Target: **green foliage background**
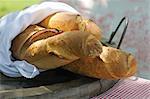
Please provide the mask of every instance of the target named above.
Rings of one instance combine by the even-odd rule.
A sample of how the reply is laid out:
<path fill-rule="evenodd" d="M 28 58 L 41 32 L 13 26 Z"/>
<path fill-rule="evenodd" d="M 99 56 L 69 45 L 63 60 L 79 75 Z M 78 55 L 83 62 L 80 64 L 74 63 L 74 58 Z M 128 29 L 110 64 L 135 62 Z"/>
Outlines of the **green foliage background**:
<path fill-rule="evenodd" d="M 24 9 L 24 8 L 37 3 L 41 2 L 41 0 L 0 0 L 0 17 L 1 17 L 8 13 L 19 10 Z"/>

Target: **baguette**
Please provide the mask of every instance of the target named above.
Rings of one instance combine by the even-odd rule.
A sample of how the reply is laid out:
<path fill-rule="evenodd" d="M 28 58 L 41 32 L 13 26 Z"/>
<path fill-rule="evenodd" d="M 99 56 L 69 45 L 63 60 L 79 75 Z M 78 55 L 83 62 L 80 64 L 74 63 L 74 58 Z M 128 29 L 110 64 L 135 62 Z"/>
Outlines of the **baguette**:
<path fill-rule="evenodd" d="M 100 40 L 101 38 L 102 37 L 100 28 L 91 20 L 81 16 L 81 15 L 69 12 L 58 12 L 56 13 L 51 15 L 46 18 L 37 25 L 39 25 L 44 27 L 45 28 L 56 28 L 63 31 L 69 31 L 78 30 L 91 33 L 92 34 L 98 39 Z"/>
<path fill-rule="evenodd" d="M 72 72 L 95 78 L 113 79 L 117 79 L 124 78 L 134 75 L 136 72 L 137 67 L 135 59 L 131 54 L 122 51 L 115 48 L 102 46 L 99 40 L 101 39 L 101 31 L 95 23 L 90 20 L 83 17 L 77 14 L 72 13 L 68 12 L 58 12 L 49 16 L 38 24 L 41 26 L 33 25 L 29 26 L 27 29 L 20 34 L 12 41 L 12 45 L 11 49 L 13 56 L 17 59 L 21 60 L 25 60 L 31 64 L 35 65 L 37 68 L 45 70 L 52 69 L 59 67 L 61 67 Z"/>
<path fill-rule="evenodd" d="M 37 34 L 35 33 L 41 30 L 42 30 L 46 29 L 36 25 L 32 25 L 30 26 L 21 33 L 20 32 L 19 36 L 15 37 L 16 38 L 12 41 L 12 45 L 11 50 L 14 57 L 18 59 L 20 58 L 21 52 L 24 45 L 27 41 L 32 35 Z"/>
<path fill-rule="evenodd" d="M 116 48 L 108 47 L 103 46 L 103 50 L 101 54 L 98 57 L 92 58 L 91 57 L 81 58 L 77 60 L 72 62 L 72 63 L 65 65 L 63 68 L 72 72 L 84 75 L 91 77 L 97 78 L 112 79 L 119 79 L 129 77 L 135 74 L 136 70 L 136 62 L 134 57 L 130 54 L 117 49 Z"/>
<path fill-rule="evenodd" d="M 73 31 L 67 32 L 57 31 L 59 32 L 52 30 L 54 29 L 44 29 L 37 31 L 33 33 L 33 31 L 29 31 L 32 27 L 34 31 L 34 28 L 37 26 L 33 26 L 29 27 L 22 33 L 15 38 L 13 42 L 12 47 L 13 56 L 17 57 L 16 58 L 21 60 L 25 60 L 41 69 L 45 70 L 50 69 L 56 68 L 67 64 L 72 62 L 82 57 L 91 56 L 89 57 L 94 57 L 98 56 L 101 52 L 102 51 L 102 47 L 101 43 L 97 40 L 95 36 L 94 36 L 90 33 L 78 31 Z M 18 46 L 20 50 L 19 51 L 16 47 L 16 45 Z M 25 35 L 31 33 L 33 35 Z M 18 42 L 16 41 L 20 41 L 19 45 L 16 44 L 18 44 Z"/>

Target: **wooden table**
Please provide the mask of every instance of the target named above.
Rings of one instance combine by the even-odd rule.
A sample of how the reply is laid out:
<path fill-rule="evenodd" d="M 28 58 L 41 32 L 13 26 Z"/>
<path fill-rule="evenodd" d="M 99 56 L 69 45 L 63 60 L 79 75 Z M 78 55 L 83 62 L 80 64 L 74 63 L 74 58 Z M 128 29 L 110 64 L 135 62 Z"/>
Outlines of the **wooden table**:
<path fill-rule="evenodd" d="M 111 88 L 117 81 L 118 80 L 109 80 L 99 79 L 101 80 L 85 77 L 80 75 L 74 74 L 70 72 L 61 69 L 57 69 L 55 70 L 51 70 L 44 72 L 43 72 L 38 76 L 33 79 L 29 79 L 21 77 L 17 78 L 12 78 L 5 76 L 2 74 L 0 74 L 0 99 L 14 98 L 18 98 L 41 99 L 61 99 L 59 98 L 64 99 L 86 99 L 100 94 Z"/>

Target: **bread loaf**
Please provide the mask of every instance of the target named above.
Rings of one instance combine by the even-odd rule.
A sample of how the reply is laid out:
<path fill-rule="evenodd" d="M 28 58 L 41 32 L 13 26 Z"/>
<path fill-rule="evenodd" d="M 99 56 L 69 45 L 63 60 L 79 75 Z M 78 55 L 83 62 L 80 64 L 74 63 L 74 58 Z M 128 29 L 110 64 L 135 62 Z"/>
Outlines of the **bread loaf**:
<path fill-rule="evenodd" d="M 63 68 L 72 72 L 77 73 L 91 77 L 97 78 L 112 79 L 119 79 L 129 77 L 135 74 L 136 70 L 136 62 L 134 57 L 130 54 L 117 49 L 116 48 L 108 47 L 103 46 L 103 50 L 101 54 L 98 56 L 94 58 L 89 57 L 83 58 L 81 58 L 77 60 L 72 62 L 73 63 L 68 64 L 65 66 Z"/>
<path fill-rule="evenodd" d="M 34 25 L 29 26 L 27 29 L 20 34 L 12 41 L 12 45 L 11 49 L 13 56 L 17 59 L 21 60 L 25 60 L 31 64 L 35 65 L 37 68 L 45 70 L 52 69 L 59 67 L 61 67 L 72 72 L 95 78 L 114 79 L 126 78 L 135 74 L 137 68 L 135 59 L 131 54 L 127 53 L 115 48 L 102 46 L 102 45 L 99 40 L 101 39 L 101 32 L 97 25 L 93 22 L 92 21 L 81 16 L 73 13 L 67 12 L 58 12 L 56 13 L 51 15 L 46 18 L 41 22 L 37 25 L 41 25 L 40 26 Z"/>
<path fill-rule="evenodd" d="M 12 53 L 15 58 L 19 59 L 22 51 L 23 46 L 27 43 L 29 42 L 27 42 L 29 38 L 37 32 L 41 30 L 46 29 L 36 25 L 32 25 L 30 26 L 26 29 L 22 32 L 24 33 L 20 33 L 19 36 L 18 36 L 12 41 L 12 45 L 11 49 Z"/>
<path fill-rule="evenodd" d="M 102 47 L 101 43 L 97 40 L 95 36 L 94 36 L 90 33 L 78 31 L 73 31 L 67 32 L 57 31 L 53 29 L 45 29 L 39 30 L 41 29 L 34 29 L 37 28 L 41 28 L 37 26 L 31 26 L 26 29 L 26 30 L 16 37 L 12 43 L 13 43 L 12 46 L 13 57 L 14 55 L 17 59 L 24 60 L 25 60 L 41 69 L 45 69 L 44 70 L 56 68 L 67 64 L 82 57 L 91 56 L 89 57 L 94 57 L 98 56 L 101 52 L 102 51 Z M 31 28 L 33 28 L 35 31 L 30 31 Z M 19 45 L 18 43 L 17 41 L 19 41 Z M 18 47 L 15 46 L 19 46 L 19 50 Z M 31 33 L 32 35 L 29 34 Z"/>
<path fill-rule="evenodd" d="M 40 21 L 39 25 L 44 27 L 47 28 L 56 28 L 63 31 L 69 31 L 78 30 L 88 32 L 92 34 L 98 39 L 100 40 L 101 38 L 102 37 L 100 28 L 91 20 L 84 17 L 78 14 L 73 13 L 69 12 L 58 12 L 49 16 L 41 22 Z"/>

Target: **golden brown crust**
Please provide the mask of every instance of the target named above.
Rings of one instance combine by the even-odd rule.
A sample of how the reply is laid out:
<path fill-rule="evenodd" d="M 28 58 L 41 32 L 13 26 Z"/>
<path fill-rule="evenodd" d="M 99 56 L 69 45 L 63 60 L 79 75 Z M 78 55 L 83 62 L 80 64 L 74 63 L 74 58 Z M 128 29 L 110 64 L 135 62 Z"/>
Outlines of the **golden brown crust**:
<path fill-rule="evenodd" d="M 21 53 L 20 54 L 21 50 L 21 49 L 27 40 L 33 35 L 37 32 L 44 29 L 44 28 L 41 27 L 36 25 L 32 25 L 28 27 L 26 28 L 28 29 L 26 29 L 21 33 L 17 36 L 15 38 L 12 42 L 12 46 L 14 47 L 11 47 L 11 52 L 12 50 L 13 55 L 15 58 L 19 58 L 21 56 L 19 56 Z"/>
<path fill-rule="evenodd" d="M 80 57 L 89 56 L 93 57 L 97 56 L 101 53 L 102 49 L 102 46 L 100 42 L 94 36 L 89 33 L 77 31 L 63 32 L 62 31 L 58 32 L 52 29 L 45 29 L 37 32 L 32 35 L 27 39 L 23 36 L 21 36 L 29 33 L 25 32 L 24 32 L 17 37 L 15 38 L 18 40 L 19 40 L 23 43 L 20 49 L 21 49 L 17 58 L 23 60 L 25 60 L 32 64 L 36 65 L 38 68 L 43 69 L 50 69 L 59 67 L 67 64 L 71 62 L 80 58 Z M 23 40 L 21 41 L 20 36 L 23 38 L 24 38 Z M 12 48 L 13 50 L 15 46 L 12 46 Z M 12 52 L 15 54 L 15 51 Z M 27 40 L 26 41 L 24 40 L 25 39 Z M 31 33 L 33 32 L 32 30 Z M 15 43 L 17 42 L 12 42 Z"/>
<path fill-rule="evenodd" d="M 131 54 L 126 53 L 120 50 L 110 47 L 104 47 L 103 45 L 103 50 L 99 57 L 92 58 L 88 57 L 84 58 L 80 58 L 80 59 L 73 62 L 63 67 L 63 68 L 73 72 L 88 76 L 96 78 L 112 79 L 116 79 L 125 78 L 134 75 L 136 71 L 136 62 L 134 58 Z"/>
<path fill-rule="evenodd" d="M 44 28 L 48 28 L 44 26 L 48 26 L 49 22 L 49 21 L 53 15 L 57 14 L 55 13 L 53 14 L 52 14 L 48 16 L 37 25 L 44 27 Z"/>
<path fill-rule="evenodd" d="M 39 25 L 44 27 L 47 28 L 56 28 L 63 31 L 69 31 L 78 30 L 88 32 L 92 34 L 98 39 L 100 40 L 102 36 L 101 35 L 101 31 L 99 27 L 92 21 L 81 16 L 77 14 L 69 12 L 58 12 L 56 13 L 52 15 L 51 15 L 41 22 L 40 21 Z"/>
<path fill-rule="evenodd" d="M 61 66 L 65 69 L 77 73 L 91 77 L 97 78 L 114 79 L 118 79 L 128 77 L 133 75 L 136 71 L 136 62 L 133 56 L 130 54 L 124 52 L 115 48 L 102 46 L 99 40 L 101 39 L 101 31 L 97 25 L 93 22 L 92 21 L 81 16 L 73 13 L 67 12 L 58 12 L 51 15 L 49 16 L 41 22 L 38 24 L 41 26 L 34 25 L 30 26 L 13 40 L 11 49 L 15 58 L 25 60 L 39 68 L 45 70 L 49 69 L 53 69 Z"/>

